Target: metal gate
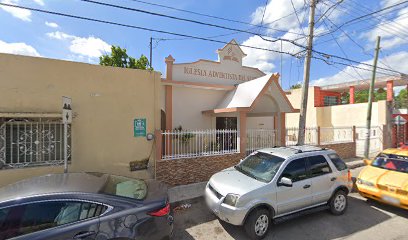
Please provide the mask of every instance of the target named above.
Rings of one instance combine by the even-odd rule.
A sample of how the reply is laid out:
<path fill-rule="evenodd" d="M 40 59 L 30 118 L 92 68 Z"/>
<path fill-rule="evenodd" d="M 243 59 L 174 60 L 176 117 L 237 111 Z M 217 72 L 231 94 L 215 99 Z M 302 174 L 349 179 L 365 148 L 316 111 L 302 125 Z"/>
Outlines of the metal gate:
<path fill-rule="evenodd" d="M 383 128 L 380 126 L 372 126 L 370 130 L 370 143 L 369 156 L 372 157 L 376 156 L 377 154 L 383 150 Z M 356 128 L 356 156 L 360 157 L 364 157 L 365 142 L 367 131 L 366 127 L 364 126 L 359 126 L 357 127 Z"/>
<path fill-rule="evenodd" d="M 18 168 L 30 166 L 47 165 L 59 165 L 64 163 L 64 129 L 61 120 L 50 120 L 46 121 L 42 120 L 12 119 L 0 124 L 0 169 L 9 168 Z M 68 124 L 68 138 L 67 142 L 68 148 L 67 153 L 69 162 L 71 158 L 71 128 Z"/>

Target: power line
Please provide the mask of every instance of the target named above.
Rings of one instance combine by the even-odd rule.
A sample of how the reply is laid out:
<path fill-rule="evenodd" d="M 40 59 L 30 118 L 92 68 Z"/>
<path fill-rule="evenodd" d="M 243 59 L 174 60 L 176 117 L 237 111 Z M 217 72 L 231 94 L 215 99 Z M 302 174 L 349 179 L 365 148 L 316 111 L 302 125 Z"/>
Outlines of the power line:
<path fill-rule="evenodd" d="M 269 0 L 266 0 L 263 12 L 262 19 L 260 25 L 261 28 L 263 25 L 264 18 L 268 3 Z"/>
<path fill-rule="evenodd" d="M 367 14 L 362 15 L 356 18 L 354 18 L 343 23 L 333 30 L 330 30 L 329 32 L 323 33 L 317 36 L 323 36 L 329 34 L 330 32 L 332 33 L 336 32 L 338 29 L 344 26 L 349 25 L 352 23 L 361 19 L 363 19 L 369 16 L 371 16 L 380 12 L 382 12 L 398 6 L 403 4 L 408 3 L 408 0 L 402 2 L 383 8 L 382 8 L 373 12 L 371 12 Z"/>
<path fill-rule="evenodd" d="M 366 52 L 365 48 L 360 44 L 353 39 L 348 33 L 341 28 L 340 29 L 345 36 L 350 40 L 357 46 L 362 50 L 362 53 L 367 55 L 371 57 L 375 57 L 371 54 Z M 379 60 L 380 62 L 389 68 L 393 70 L 396 70 L 389 65 L 385 63 L 381 60 Z M 333 26 L 337 27 L 337 25 L 327 17 L 325 15 L 325 19 L 327 19 Z M 336 42 L 338 41 L 333 38 Z M 331 35 L 333 36 L 332 33 Z M 324 22 L 324 19 L 323 20 Z"/>
<path fill-rule="evenodd" d="M 359 7 L 368 10 L 365 12 L 369 12 L 372 10 L 354 0 L 349 0 Z M 393 21 L 396 25 L 401 27 L 402 28 L 398 28 L 398 29 L 403 30 L 405 30 L 405 26 L 402 26 L 404 25 L 398 23 L 398 22 Z M 382 15 L 375 16 L 373 17 L 380 21 L 381 21 L 384 19 L 379 17 L 383 15 L 381 14 Z M 398 11 L 405 8 L 405 6 L 401 6 L 403 7 L 400 9 L 394 9 Z M 392 21 L 391 19 L 390 21 Z"/>
<path fill-rule="evenodd" d="M 307 50 L 307 47 L 297 43 L 293 40 L 286 39 L 280 38 L 276 38 L 272 40 L 267 38 L 266 37 L 256 33 L 239 29 L 232 28 L 219 25 L 215 24 L 209 23 L 188 19 L 176 17 L 158 13 L 143 10 L 139 9 L 131 8 L 123 6 L 105 3 L 93 1 L 94 0 L 80 0 L 82 1 L 110 7 L 139 12 L 173 19 L 178 20 L 199 24 L 208 26 L 213 27 L 225 29 L 229 30 L 242 32 L 258 36 L 265 41 L 272 42 L 276 42 L 280 40 L 291 43 L 299 47 L 303 48 Z M 361 63 L 357 61 L 329 54 L 314 50 L 312 51 L 321 55 L 325 57 L 330 57 L 353 62 L 355 63 L 362 64 L 372 67 L 372 65 L 365 63 Z M 396 71 L 384 68 L 378 67 L 377 68 L 388 71 L 392 72 L 401 73 Z M 379 12 L 382 10 L 378 10 L 375 12 Z M 404 1 L 408 3 L 408 0 Z"/>
<path fill-rule="evenodd" d="M 102 2 L 91 0 L 79 0 L 81 1 L 99 5 L 116 8 L 125 10 L 138 12 L 151 15 L 168 18 L 176 20 L 188 22 L 214 27 L 228 30 L 245 32 L 246 33 L 256 35 L 260 35 L 253 32 L 246 31 L 241 29 L 232 28 L 216 24 L 201 21 L 190 19 L 179 17 L 169 15 L 150 11 L 134 8 L 121 5 L 113 4 Z M 273 28 L 270 28 L 270 29 L 281 32 L 288 32 L 285 30 L 277 29 Z M 298 33 L 294 32 L 290 32 L 297 35 L 303 35 Z M 260 25 L 250 24 L 257 27 L 261 27 Z"/>
<path fill-rule="evenodd" d="M 182 9 L 160 4 L 154 3 L 138 0 L 128 0 L 131 1 L 149 5 L 154 6 L 165 8 L 182 12 L 184 12 L 196 15 L 201 16 L 207 17 L 220 20 L 231 22 L 243 24 L 261 28 L 274 30 L 277 31 L 286 32 L 288 31 L 269 27 L 268 27 L 264 25 L 259 25 L 234 19 L 226 18 L 198 12 Z M 290 16 L 294 14 L 295 13 L 291 13 L 291 14 L 286 15 L 279 18 L 273 21 L 264 24 L 269 25 L 280 20 Z"/>
<path fill-rule="evenodd" d="M 153 32 L 161 33 L 171 35 L 196 39 L 207 41 L 215 42 L 224 44 L 228 44 L 229 42 L 222 41 L 218 40 L 210 39 L 202 37 L 185 34 L 155 29 L 143 27 L 127 24 L 110 21 L 92 18 L 85 17 L 76 15 L 53 11 L 45 10 L 34 8 L 16 5 L 9 4 L 0 2 L 0 5 L 8 7 L 11 7 L 33 11 L 66 17 L 79 19 L 88 21 L 95 22 L 124 27 L 142 30 L 146 31 Z M 276 50 L 259 47 L 247 45 L 239 44 L 233 44 L 241 47 L 245 47 L 254 49 L 267 51 L 286 54 L 289 55 L 294 56 L 296 55 L 286 52 L 281 52 Z"/>
<path fill-rule="evenodd" d="M 168 15 L 139 9 L 118 5 L 101 2 L 99 2 L 92 0 L 79 0 L 81 1 L 99 5 L 116 8 L 125 10 L 138 12 L 156 16 L 158 16 L 172 19 L 182 21 L 213 27 L 228 30 L 241 32 L 261 37 L 263 40 L 271 42 L 275 42 L 280 40 L 282 41 L 289 42 L 296 45 L 297 43 L 290 39 L 276 38 L 273 40 L 265 38 L 271 36 L 267 36 L 261 35 L 257 33 L 245 30 L 228 27 L 216 24 L 209 23 L 195 20 L 178 17 Z M 299 35 L 303 35 L 301 34 L 288 31 L 284 31 L 286 32 L 293 33 Z M 299 45 L 299 47 L 301 47 L 306 48 L 303 46 Z"/>
<path fill-rule="evenodd" d="M 398 11 L 401 9 L 393 9 L 393 10 L 376 15 L 373 15 L 373 19 L 376 19 L 381 22 L 377 23 L 377 22 L 373 25 L 376 26 L 380 29 L 393 35 L 399 38 L 403 39 L 405 38 L 401 37 L 401 33 L 403 33 L 408 34 L 408 32 L 405 31 L 405 28 L 399 28 L 398 26 L 394 25 L 390 25 L 389 28 L 382 28 L 380 23 L 383 21 L 383 18 L 379 18 L 382 17 L 380 16 L 387 15 L 394 12 L 394 11 Z M 360 11 L 353 10 L 355 9 L 353 8 L 347 8 L 344 6 L 340 6 L 346 11 L 343 11 L 344 13 L 349 14 L 349 15 L 354 17 L 355 16 L 350 13 L 353 12 L 357 14 L 356 16 L 360 15 Z M 355 24 L 364 21 L 368 20 L 366 19 L 361 19 L 356 22 L 352 23 Z M 389 22 L 394 22 L 394 24 L 398 24 L 398 23 L 392 20 L 386 20 Z M 395 31 L 397 33 L 395 33 L 391 31 Z M 357 6 L 361 8 L 363 7 L 359 6 Z M 366 11 L 365 11 L 366 13 L 368 12 Z"/>
<path fill-rule="evenodd" d="M 321 14 L 319 18 L 316 22 L 316 23 L 320 21 L 323 17 L 325 17 L 326 14 L 329 14 L 329 15 L 334 11 L 337 6 L 341 4 L 344 0 L 339 0 L 327 9 L 326 10 L 323 14 Z M 332 11 L 329 13 L 329 12 L 331 9 Z"/>
<path fill-rule="evenodd" d="M 306 35 L 304 31 L 298 15 L 296 9 L 294 5 L 293 0 L 290 0 L 292 7 L 296 16 L 297 20 L 298 21 L 300 30 L 302 30 L 303 35 Z"/>
<path fill-rule="evenodd" d="M 12 7 L 22 9 L 54 15 L 72 18 L 93 22 L 101 23 L 111 25 L 124 27 L 129 28 L 142 30 L 151 32 L 155 32 L 165 34 L 202 40 L 205 41 L 220 43 L 224 44 L 228 44 L 228 42 L 196 36 L 178 33 L 161 30 L 154 29 L 116 22 L 98 19 L 80 16 L 76 15 L 53 11 L 45 10 L 29 7 L 22 6 L 3 3 L 0 3 L 0 6 Z M 287 52 L 281 51 L 265 48 L 247 45 L 241 44 L 232 44 L 242 47 L 278 53 L 289 55 L 297 58 L 297 55 Z M 331 60 L 326 57 L 331 55 L 325 54 L 326 58 L 317 57 L 312 55 L 313 58 L 323 61 L 328 64 L 338 64 L 356 68 L 368 71 L 372 70 L 350 65 L 344 63 Z M 370 66 L 371 65 L 363 63 L 357 62 L 356 63 Z M 392 75 L 385 73 L 382 74 L 387 75 L 393 76 Z M 384 69 L 390 71 L 392 70 Z"/>
<path fill-rule="evenodd" d="M 335 38 L 332 33 L 330 34 L 332 38 L 336 43 L 340 50 L 347 59 L 348 57 L 347 55 L 341 46 Z M 353 69 L 358 76 L 359 76 L 361 80 L 365 80 L 364 79 L 358 71 L 354 68 Z M 325 20 L 326 19 L 322 19 L 323 24 L 328 28 L 328 26 Z"/>

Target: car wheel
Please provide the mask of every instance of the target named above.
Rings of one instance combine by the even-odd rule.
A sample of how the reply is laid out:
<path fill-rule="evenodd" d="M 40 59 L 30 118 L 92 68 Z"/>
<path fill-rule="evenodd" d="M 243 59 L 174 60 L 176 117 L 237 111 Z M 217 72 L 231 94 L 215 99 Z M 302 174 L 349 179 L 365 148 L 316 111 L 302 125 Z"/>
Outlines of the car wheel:
<path fill-rule="evenodd" d="M 346 211 L 348 204 L 347 194 L 342 190 L 339 190 L 334 194 L 329 203 L 331 213 L 334 215 L 342 215 Z"/>
<path fill-rule="evenodd" d="M 270 216 L 269 211 L 263 208 L 259 208 L 261 209 L 256 209 L 250 213 L 250 214 L 244 225 L 247 235 L 252 239 L 260 239 L 264 238 L 267 234 L 270 225 L 272 224 Z"/>

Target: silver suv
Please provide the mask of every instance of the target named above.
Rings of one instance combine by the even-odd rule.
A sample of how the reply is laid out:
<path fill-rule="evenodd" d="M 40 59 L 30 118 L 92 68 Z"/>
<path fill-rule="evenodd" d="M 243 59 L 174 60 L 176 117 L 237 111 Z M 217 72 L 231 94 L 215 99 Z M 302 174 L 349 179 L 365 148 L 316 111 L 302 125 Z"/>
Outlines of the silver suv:
<path fill-rule="evenodd" d="M 213 175 L 206 186 L 205 193 L 206 202 L 210 209 L 222 220 L 234 225 L 243 225 L 248 236 L 252 239 L 262 239 L 267 233 L 272 221 L 284 220 L 305 213 L 324 209 L 328 209 L 335 215 L 342 215 L 347 209 L 347 196 L 353 186 L 350 171 L 334 150 L 309 146 L 295 146 L 293 147 L 281 147 L 258 150 L 247 157 L 234 167 L 228 168 Z"/>

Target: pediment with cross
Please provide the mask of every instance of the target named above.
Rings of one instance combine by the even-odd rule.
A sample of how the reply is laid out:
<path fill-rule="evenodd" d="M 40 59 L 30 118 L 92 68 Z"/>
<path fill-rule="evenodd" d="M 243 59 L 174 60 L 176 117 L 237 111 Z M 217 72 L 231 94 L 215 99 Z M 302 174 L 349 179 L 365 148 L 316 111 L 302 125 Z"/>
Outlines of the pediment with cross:
<path fill-rule="evenodd" d="M 242 58 L 246 56 L 246 55 L 239 46 L 237 42 L 233 39 L 227 44 L 222 48 L 217 50 L 219 62 L 223 63 L 227 63 L 238 64 L 242 67 Z"/>

